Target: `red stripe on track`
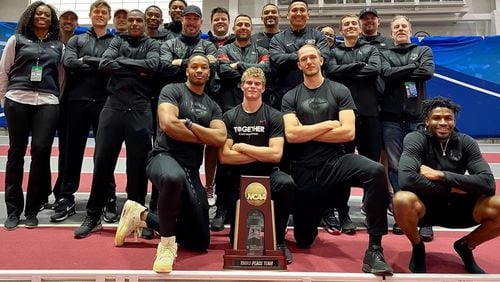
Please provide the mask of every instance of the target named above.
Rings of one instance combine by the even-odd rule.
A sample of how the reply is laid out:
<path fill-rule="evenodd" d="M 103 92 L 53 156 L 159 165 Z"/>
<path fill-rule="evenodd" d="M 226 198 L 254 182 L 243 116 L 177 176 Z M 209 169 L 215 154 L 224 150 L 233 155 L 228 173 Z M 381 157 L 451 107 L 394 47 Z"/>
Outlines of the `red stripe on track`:
<path fill-rule="evenodd" d="M 484 153 L 482 154 L 485 159 L 488 163 L 500 163 L 500 153 Z"/>
<path fill-rule="evenodd" d="M 84 156 L 87 157 L 93 157 L 95 149 L 94 147 L 86 147 L 84 152 Z M 7 145 L 0 145 L 0 156 L 7 156 L 9 146 Z M 59 155 L 59 151 L 56 145 L 52 149 L 51 156 L 54 157 L 58 157 Z M 126 157 L 126 149 L 122 147 L 121 153 L 120 151 L 119 157 Z M 30 146 L 28 146 L 26 153 L 27 156 L 31 155 L 30 154 Z"/>
<path fill-rule="evenodd" d="M 80 186 L 78 192 L 90 192 L 91 188 L 93 173 L 81 173 Z M 126 182 L 126 173 L 115 173 L 115 179 L 117 187 L 116 189 L 119 194 L 125 192 Z M 0 172 L 0 192 L 5 192 L 5 172 Z M 25 171 L 23 179 L 23 191 L 26 191 L 28 181 L 29 173 Z M 58 174 L 56 173 L 52 173 L 52 186 L 56 182 Z M 205 175 L 200 175 L 203 184 L 205 180 Z M 150 191 L 150 188 L 147 189 Z"/>

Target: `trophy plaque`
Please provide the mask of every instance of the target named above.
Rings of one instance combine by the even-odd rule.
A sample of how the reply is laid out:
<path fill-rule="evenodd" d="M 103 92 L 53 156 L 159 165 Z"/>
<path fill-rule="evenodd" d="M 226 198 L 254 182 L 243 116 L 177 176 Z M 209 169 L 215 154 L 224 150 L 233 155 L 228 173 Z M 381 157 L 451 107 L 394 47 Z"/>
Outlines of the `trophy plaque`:
<path fill-rule="evenodd" d="M 271 197 L 269 177 L 257 176 L 241 176 L 240 183 L 240 198 L 237 202 L 235 221 L 235 232 L 233 245 L 233 249 L 226 249 L 224 257 L 224 269 L 241 270 L 287 270 L 284 250 L 276 250 L 276 239 L 274 225 L 274 209 Z"/>

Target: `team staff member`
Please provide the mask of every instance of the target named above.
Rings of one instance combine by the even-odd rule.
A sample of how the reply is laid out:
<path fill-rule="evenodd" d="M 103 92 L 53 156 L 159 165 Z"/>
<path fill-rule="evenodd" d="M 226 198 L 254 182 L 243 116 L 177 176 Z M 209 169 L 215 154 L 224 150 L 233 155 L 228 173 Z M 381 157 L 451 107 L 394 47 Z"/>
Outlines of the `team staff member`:
<path fill-rule="evenodd" d="M 109 96 L 102 110 L 96 140 L 95 163 L 90 197 L 87 206 L 87 215 L 80 227 L 74 231 L 75 238 L 82 238 L 88 236 L 92 232 L 102 228 L 100 219 L 106 200 L 106 185 L 113 176 L 116 163 L 124 140 L 127 148 L 127 190 L 128 198 L 144 205 L 147 189 L 146 165 L 148 153 L 151 149 L 152 117 L 150 102 L 150 94 L 152 90 L 153 74 L 157 71 L 159 63 L 159 46 L 158 42 L 144 35 L 146 18 L 143 12 L 139 10 L 131 10 L 127 16 L 127 33 L 114 38 L 103 55 L 98 69 L 111 75 L 107 87 Z"/>
<path fill-rule="evenodd" d="M 218 49 L 217 56 L 219 64 L 218 74 L 221 79 L 221 93 L 220 106 L 224 112 L 243 102 L 243 93 L 241 87 L 241 78 L 244 71 L 250 67 L 256 67 L 262 69 L 265 73 L 269 73 L 269 56 L 267 50 L 259 46 L 251 41 L 252 23 L 250 16 L 241 14 L 236 17 L 234 22 L 233 29 L 236 38 L 235 42 L 223 46 Z"/>
<path fill-rule="evenodd" d="M 362 33 L 360 38 L 367 42 L 376 47 L 380 50 L 389 48 L 394 46 L 394 41 L 389 37 L 383 36 L 379 31 L 380 24 L 380 20 L 376 9 L 372 7 L 367 7 L 360 10 L 359 15 L 359 20 L 361 27 Z"/>
<path fill-rule="evenodd" d="M 296 187 L 291 176 L 279 170 L 279 164 L 283 151 L 284 142 L 283 129 L 283 119 L 280 112 L 262 102 L 262 94 L 265 89 L 265 74 L 260 68 L 250 67 L 243 74 L 241 78 L 241 88 L 244 94 L 243 102 L 224 114 L 224 120 L 228 133 L 228 137 L 219 154 L 220 163 L 228 165 L 227 169 L 231 172 L 224 183 L 229 201 L 226 205 L 231 226 L 230 239 L 234 243 L 234 237 L 236 202 L 239 198 L 241 175 L 269 176 L 271 185 L 271 196 L 274 203 L 276 239 L 277 248 L 285 250 L 287 263 L 292 263 L 292 255 L 285 244 L 285 234 L 288 220 L 293 204 L 293 194 Z"/>
<path fill-rule="evenodd" d="M 51 217 L 51 221 L 59 222 L 75 214 L 75 208 L 74 193 L 78 190 L 84 153 L 88 135 L 90 128 L 97 134 L 99 122 L 99 116 L 108 95 L 106 90 L 106 86 L 109 79 L 108 75 L 99 71 L 98 67 L 102 56 L 112 40 L 114 35 L 106 31 L 107 24 L 110 19 L 111 8 L 106 1 L 99 0 L 92 3 L 90 9 L 90 17 L 92 26 L 87 32 L 73 37 L 67 44 L 64 56 L 64 63 L 68 77 L 65 91 L 66 115 L 65 123 L 66 133 L 65 140 L 66 156 L 64 160 L 64 171 L 60 171 L 63 182 L 59 194 L 54 191 L 57 201 L 57 206 L 55 212 Z"/>
<path fill-rule="evenodd" d="M 66 115 L 65 95 L 64 94 L 67 74 L 63 71 L 64 78 L 61 84 L 60 82 L 61 87 L 60 91 L 62 94 L 59 100 L 59 118 L 57 128 L 57 134 L 59 139 L 58 146 L 59 151 L 58 162 L 58 176 L 53 188 L 49 186 L 47 196 L 43 201 L 43 205 L 41 206 L 41 210 L 46 209 L 54 209 L 57 205 L 57 196 L 60 192 L 62 183 L 62 174 L 64 171 L 64 161 L 66 152 L 65 143 L 66 127 L 65 129 Z M 69 39 L 73 36 L 78 24 L 78 17 L 74 11 L 68 10 L 62 12 L 59 17 L 60 24 L 59 27 L 59 40 L 66 46 Z M 48 204 L 48 198 L 52 192 L 56 198 L 54 204 Z"/>
<path fill-rule="evenodd" d="M 281 109 L 281 102 L 282 98 L 285 93 L 299 84 L 303 81 L 302 73 L 297 66 L 297 50 L 305 44 L 311 44 L 318 47 L 323 58 L 327 60 L 330 52 L 326 38 L 320 31 L 306 26 L 309 19 L 308 5 L 306 0 L 292 0 L 288 7 L 288 11 L 287 18 L 290 23 L 290 29 L 287 29 L 277 34 L 271 39 L 269 52 L 272 64 L 276 71 L 276 77 L 277 81 L 275 97 L 270 97 L 270 104 L 277 109 Z"/>
<path fill-rule="evenodd" d="M 426 97 L 426 81 L 432 78 L 435 67 L 432 50 L 427 46 L 418 46 L 410 42 L 411 30 L 411 24 L 407 17 L 399 15 L 393 18 L 391 22 L 391 34 L 396 45 L 382 52 L 382 66 L 381 75 L 385 82 L 384 94 L 380 113 L 384 144 L 388 160 L 388 173 L 390 181 L 395 192 L 399 191 L 398 174 L 398 164 L 403 148 L 403 139 L 406 134 L 415 130 L 420 121 L 422 102 Z M 432 227 L 421 227 L 421 236 L 427 241 L 433 240 Z M 397 234 L 402 234 L 396 223 L 392 231 Z"/>
<path fill-rule="evenodd" d="M 468 135 L 455 131 L 456 117 L 460 107 L 449 99 L 441 97 L 436 97 L 424 102 L 422 111 L 425 124 L 425 129 L 410 133 L 404 139 L 404 149 L 399 164 L 399 180 L 401 190 L 394 195 L 394 216 L 413 246 L 412 255 L 409 268 L 413 272 L 426 273 L 425 247 L 416 226 L 440 225 L 449 228 L 467 228 L 479 225 L 475 230 L 458 240 L 454 244 L 454 248 L 461 258 L 467 272 L 479 274 L 486 273 L 476 264 L 472 251 L 479 245 L 500 235 L 500 197 L 495 195 L 495 180 L 490 168 L 482 156 L 477 143 Z"/>
<path fill-rule="evenodd" d="M 15 34 L 10 37 L 3 51 L 0 63 L 0 96 L 8 124 L 9 140 L 9 146 L 5 176 L 5 201 L 7 208 L 7 218 L 4 224 L 4 229 L 11 230 L 16 228 L 20 221 L 20 216 L 25 207 L 22 185 L 24 166 L 24 158 L 30 135 L 31 135 L 31 162 L 26 196 L 25 223 L 26 228 L 35 228 L 38 224 L 37 215 L 51 185 L 50 157 L 59 115 L 60 77 L 59 65 L 62 59 L 63 45 L 58 39 L 59 31 L 59 22 L 54 8 L 40 1 L 30 4 L 20 17 Z"/>
<path fill-rule="evenodd" d="M 385 261 L 381 244 L 382 235 L 387 234 L 387 220 L 386 211 L 388 204 L 386 179 L 382 165 L 361 155 L 345 153 L 342 144 L 353 140 L 355 133 L 355 105 L 347 87 L 324 78 L 321 71 L 323 60 L 321 53 L 317 47 L 306 44 L 298 50 L 298 65 L 304 76 L 304 82 L 288 92 L 283 99 L 282 108 L 286 137 L 293 147 L 291 150 L 292 176 L 298 188 L 296 192 L 296 203 L 294 209 L 294 235 L 299 248 L 309 248 L 313 243 L 318 233 L 317 227 L 323 214 L 322 206 L 329 190 L 347 186 L 363 187 L 366 198 L 367 223 L 369 236 L 369 245 L 364 257 L 362 271 L 379 275 L 392 275 L 393 270 Z"/>
<path fill-rule="evenodd" d="M 206 86 L 208 95 L 215 99 L 220 87 L 216 83 L 214 78 L 218 66 L 216 56 L 217 49 L 214 44 L 206 40 L 201 39 L 201 32 L 202 16 L 201 9 L 194 5 L 189 5 L 184 9 L 182 23 L 183 28 L 181 36 L 162 43 L 160 51 L 161 68 L 160 72 L 167 79 L 168 83 L 178 83 L 186 81 L 186 73 L 187 63 L 190 56 L 195 53 L 201 53 L 206 55 L 210 60 L 210 79 Z"/>
<path fill-rule="evenodd" d="M 211 12 L 211 25 L 212 29 L 208 33 L 208 40 L 216 45 L 217 48 L 232 43 L 235 39 L 234 35 L 230 33 L 229 28 L 230 20 L 230 16 L 228 10 L 222 7 L 214 7 Z"/>
<path fill-rule="evenodd" d="M 116 10 L 115 10 L 113 18 L 113 23 L 115 30 L 115 34 L 118 35 L 127 32 L 127 18 L 128 10 L 121 8 Z"/>
<path fill-rule="evenodd" d="M 160 131 L 155 146 L 150 155 L 147 166 L 147 173 L 150 180 L 159 190 L 158 210 L 161 240 L 158 246 L 157 254 L 153 269 L 157 272 L 170 272 L 176 255 L 177 247 L 176 241 L 187 248 L 199 251 L 204 251 L 208 248 L 210 240 L 207 197 L 199 176 L 199 171 L 203 158 L 204 145 L 216 147 L 222 146 L 226 138 L 226 131 L 222 118 L 221 110 L 213 100 L 204 92 L 205 86 L 210 74 L 210 61 L 205 55 L 194 53 L 188 61 L 186 75 L 188 79 L 187 83 L 171 84 L 164 87 L 160 95 L 158 114 Z"/>
<path fill-rule="evenodd" d="M 66 45 L 70 38 L 73 36 L 76 29 L 78 25 L 78 16 L 74 11 L 70 10 L 66 10 L 61 13 L 59 17 L 60 26 L 59 33 L 59 40 Z"/>

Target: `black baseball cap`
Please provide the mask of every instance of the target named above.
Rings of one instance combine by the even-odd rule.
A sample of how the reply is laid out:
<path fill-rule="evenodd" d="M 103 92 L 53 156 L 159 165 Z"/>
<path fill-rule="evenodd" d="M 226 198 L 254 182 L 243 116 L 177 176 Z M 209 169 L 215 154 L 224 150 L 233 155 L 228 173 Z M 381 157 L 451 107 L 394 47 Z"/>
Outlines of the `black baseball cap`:
<path fill-rule="evenodd" d="M 202 14 L 201 10 L 198 6 L 194 5 L 188 5 L 184 10 L 182 15 L 184 16 L 188 14 L 195 14 L 201 18 L 202 18 Z"/>
<path fill-rule="evenodd" d="M 369 13 L 370 13 L 376 16 L 377 17 L 378 17 L 378 13 L 376 9 L 372 7 L 366 7 L 362 9 L 359 13 L 359 18 L 361 18 L 365 15 Z"/>

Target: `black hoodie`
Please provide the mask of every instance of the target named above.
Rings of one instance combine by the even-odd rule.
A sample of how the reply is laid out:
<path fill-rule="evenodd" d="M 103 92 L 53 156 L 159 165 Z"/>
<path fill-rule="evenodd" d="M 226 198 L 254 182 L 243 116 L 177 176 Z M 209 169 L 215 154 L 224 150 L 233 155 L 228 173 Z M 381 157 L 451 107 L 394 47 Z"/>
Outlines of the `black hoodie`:
<path fill-rule="evenodd" d="M 107 88 L 110 95 L 104 107 L 123 110 L 145 110 L 150 109 L 150 99 L 153 89 L 153 75 L 158 68 L 159 62 L 159 42 L 146 36 L 136 37 L 132 37 L 125 34 L 114 38 L 107 49 L 104 53 L 98 69 L 109 74 L 110 78 Z"/>

